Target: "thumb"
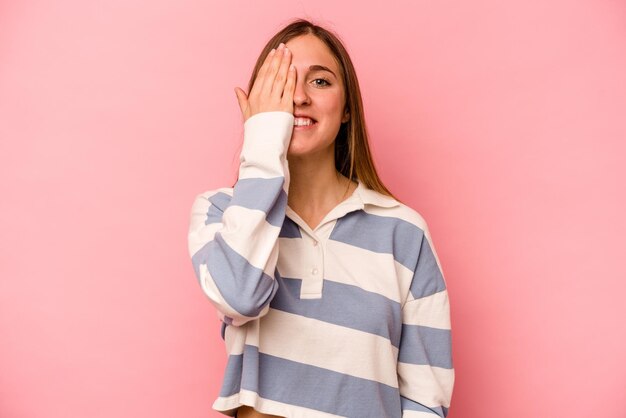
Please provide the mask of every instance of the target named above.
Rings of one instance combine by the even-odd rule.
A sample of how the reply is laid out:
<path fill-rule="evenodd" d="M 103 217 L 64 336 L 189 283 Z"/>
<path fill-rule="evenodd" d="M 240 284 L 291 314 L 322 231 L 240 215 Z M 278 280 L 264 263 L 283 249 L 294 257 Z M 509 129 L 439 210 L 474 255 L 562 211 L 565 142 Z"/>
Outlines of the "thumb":
<path fill-rule="evenodd" d="M 248 102 L 246 93 L 241 89 L 239 87 L 235 87 L 234 89 L 242 114 L 245 119 L 246 113 L 246 111 L 248 107 Z"/>

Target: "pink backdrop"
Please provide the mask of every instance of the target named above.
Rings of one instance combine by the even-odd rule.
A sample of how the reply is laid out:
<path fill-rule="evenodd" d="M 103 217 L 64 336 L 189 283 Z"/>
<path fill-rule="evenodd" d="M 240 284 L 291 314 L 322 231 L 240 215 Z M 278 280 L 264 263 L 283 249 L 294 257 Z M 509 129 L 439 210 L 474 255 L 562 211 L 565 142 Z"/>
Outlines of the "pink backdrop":
<path fill-rule="evenodd" d="M 217 316 L 196 281 L 187 252 L 186 230 L 193 197 L 203 190 L 233 184 L 243 128 L 233 86 L 245 88 L 256 57 L 267 38 L 293 17 L 308 17 L 338 32 L 352 54 L 361 82 L 376 161 L 385 184 L 427 219 L 443 266 L 450 294 L 456 381 L 449 418 L 564 417 L 624 417 L 626 380 L 625 273 L 624 261 L 626 152 L 626 5 L 613 1 L 512 1 L 357 3 L 273 1 L 254 2 L 131 0 L 100 2 L 61 0 L 0 3 L 0 416 L 10 418 L 113 417 L 214 417 L 210 407 L 219 387 L 225 359 Z"/>

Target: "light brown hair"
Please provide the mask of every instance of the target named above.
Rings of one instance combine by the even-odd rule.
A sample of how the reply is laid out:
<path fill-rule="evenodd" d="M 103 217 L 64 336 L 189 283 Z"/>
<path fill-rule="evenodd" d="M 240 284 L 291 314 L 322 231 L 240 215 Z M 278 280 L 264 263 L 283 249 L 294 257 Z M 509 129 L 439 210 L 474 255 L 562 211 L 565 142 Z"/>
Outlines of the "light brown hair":
<path fill-rule="evenodd" d="M 328 47 L 338 64 L 340 75 L 345 89 L 346 107 L 350 114 L 350 119 L 342 124 L 335 139 L 335 168 L 342 174 L 353 181 L 360 180 L 366 187 L 393 198 L 399 201 L 383 184 L 378 175 L 371 154 L 370 150 L 361 94 L 355 69 L 347 51 L 338 36 L 332 32 L 304 19 L 295 19 L 272 37 L 266 44 L 257 60 L 248 84 L 247 95 L 251 90 L 260 68 L 271 50 L 278 47 L 281 42 L 286 44 L 290 39 L 309 34 L 316 36 Z"/>

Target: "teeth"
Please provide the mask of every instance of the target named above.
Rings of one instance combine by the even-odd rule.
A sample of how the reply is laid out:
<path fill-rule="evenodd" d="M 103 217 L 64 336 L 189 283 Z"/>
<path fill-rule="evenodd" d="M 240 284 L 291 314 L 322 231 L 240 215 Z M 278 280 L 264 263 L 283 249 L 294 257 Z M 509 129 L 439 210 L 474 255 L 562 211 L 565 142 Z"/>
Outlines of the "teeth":
<path fill-rule="evenodd" d="M 297 126 L 308 126 L 314 123 L 311 118 L 301 118 L 299 117 L 294 119 L 294 125 Z"/>

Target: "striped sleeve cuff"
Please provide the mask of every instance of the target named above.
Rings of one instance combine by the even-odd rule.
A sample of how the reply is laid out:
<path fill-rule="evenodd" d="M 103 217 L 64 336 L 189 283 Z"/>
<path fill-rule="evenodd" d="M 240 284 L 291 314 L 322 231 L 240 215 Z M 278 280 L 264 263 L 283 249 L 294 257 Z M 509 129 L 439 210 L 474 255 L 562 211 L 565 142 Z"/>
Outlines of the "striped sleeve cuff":
<path fill-rule="evenodd" d="M 283 111 L 271 111 L 258 113 L 250 117 L 244 124 L 244 139 L 240 159 L 239 178 L 248 178 L 261 177 L 266 178 L 285 176 L 287 151 L 293 130 L 294 117 L 291 113 Z"/>

